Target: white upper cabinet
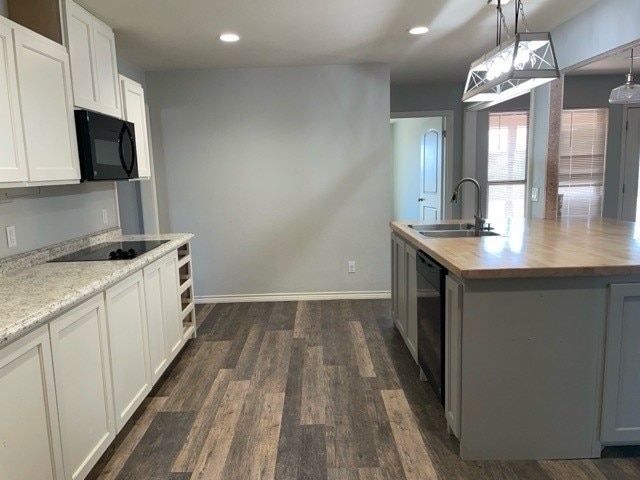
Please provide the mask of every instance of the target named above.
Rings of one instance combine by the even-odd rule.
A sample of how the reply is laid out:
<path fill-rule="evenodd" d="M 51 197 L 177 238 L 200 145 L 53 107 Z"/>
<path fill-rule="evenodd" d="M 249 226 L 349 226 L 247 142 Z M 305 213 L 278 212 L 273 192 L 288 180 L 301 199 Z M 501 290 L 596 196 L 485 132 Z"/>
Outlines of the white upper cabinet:
<path fill-rule="evenodd" d="M 121 117 L 121 110 L 114 33 L 111 28 L 71 0 L 66 1 L 66 35 L 70 53 L 73 84 L 74 101 L 76 106 L 117 117 Z"/>
<path fill-rule="evenodd" d="M 26 182 L 28 178 L 22 132 L 17 83 L 14 48 L 11 25 L 0 16 L 0 182 Z"/>
<path fill-rule="evenodd" d="M 147 123 L 145 100 L 143 87 L 138 83 L 126 77 L 120 75 L 123 111 L 123 118 L 127 121 L 134 123 L 135 127 L 136 146 L 138 163 L 138 172 L 140 178 L 150 178 L 151 173 Z"/>
<path fill-rule="evenodd" d="M 68 54 L 64 47 L 29 30 L 14 24 L 13 29 L 15 47 L 22 131 L 24 138 L 29 181 L 44 183 L 77 183 L 80 178 L 80 173 L 76 138 Z"/>

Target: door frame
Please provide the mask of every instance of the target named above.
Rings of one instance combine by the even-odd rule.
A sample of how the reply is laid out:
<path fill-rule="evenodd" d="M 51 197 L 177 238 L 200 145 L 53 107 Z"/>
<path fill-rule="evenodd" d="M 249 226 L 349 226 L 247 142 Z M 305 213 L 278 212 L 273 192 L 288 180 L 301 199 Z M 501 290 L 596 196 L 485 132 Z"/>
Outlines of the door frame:
<path fill-rule="evenodd" d="M 630 167 L 627 161 L 627 144 L 628 130 L 626 126 L 629 119 L 629 112 L 630 108 L 636 109 L 640 109 L 640 105 L 623 105 L 623 116 L 621 136 L 619 140 L 621 143 L 621 157 L 620 174 L 618 192 L 618 205 L 617 216 L 619 220 L 623 219 L 625 194 L 628 194 L 630 189 L 625 186 L 625 174 Z M 634 181 L 638 189 L 640 189 L 640 178 L 635 178 Z M 605 173 L 606 171 L 606 163 L 605 165 Z M 626 189 L 626 193 L 622 191 Z M 636 213 L 634 210 L 634 218 Z"/>
<path fill-rule="evenodd" d="M 443 117 L 444 121 L 443 130 L 446 133 L 444 145 L 445 150 L 443 160 L 444 163 L 442 184 L 443 186 L 443 219 L 449 219 L 453 218 L 453 208 L 451 203 L 447 201 L 453 191 L 453 180 L 454 176 L 453 167 L 454 125 L 454 110 L 436 110 L 433 111 L 391 112 L 390 119 L 407 119 L 414 118 Z M 392 156 L 392 161 L 396 160 Z"/>

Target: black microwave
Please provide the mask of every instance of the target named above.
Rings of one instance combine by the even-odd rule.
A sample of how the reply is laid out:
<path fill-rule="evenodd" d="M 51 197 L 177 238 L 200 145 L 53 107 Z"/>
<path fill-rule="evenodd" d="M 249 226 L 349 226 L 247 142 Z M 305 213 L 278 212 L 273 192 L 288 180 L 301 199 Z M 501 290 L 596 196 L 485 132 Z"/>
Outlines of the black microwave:
<path fill-rule="evenodd" d="M 88 181 L 106 181 L 134 179 L 138 178 L 138 171 L 134 124 L 117 118 L 86 110 L 75 110 L 75 117 L 76 129 L 82 179 Z"/>

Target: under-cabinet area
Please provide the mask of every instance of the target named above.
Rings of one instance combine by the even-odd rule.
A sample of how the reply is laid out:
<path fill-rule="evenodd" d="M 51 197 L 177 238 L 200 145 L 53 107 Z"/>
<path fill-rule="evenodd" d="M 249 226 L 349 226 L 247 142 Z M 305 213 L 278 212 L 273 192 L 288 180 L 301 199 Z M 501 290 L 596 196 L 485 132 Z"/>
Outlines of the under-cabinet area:
<path fill-rule="evenodd" d="M 128 262 L 138 262 L 142 268 L 119 274 L 122 278 L 85 300 L 64 312 L 39 321 L 41 325 L 26 335 L 16 329 L 19 325 L 2 323 L 4 345 L 0 346 L 0 436 L 4 448 L 0 449 L 0 460 L 3 466 L 2 479 L 15 480 L 48 478 L 83 479 L 136 411 L 159 378 L 189 339 L 195 337 L 195 324 L 180 308 L 183 291 L 179 280 L 179 268 L 190 270 L 190 258 L 179 253 L 189 251 L 189 243 L 183 241 L 172 247 L 170 242 L 156 248 L 167 251 L 151 264 L 144 256 Z M 124 265 L 116 261 L 91 262 L 97 286 L 104 281 L 98 272 L 117 271 Z M 84 262 L 66 263 L 37 264 L 30 269 L 81 271 Z M 5 305 L 3 320 L 14 307 Z M 24 418 L 30 418 L 29 429 L 24 429 Z M 20 272 L 13 279 L 20 284 Z M 3 284 L 4 292 L 9 286 Z"/>

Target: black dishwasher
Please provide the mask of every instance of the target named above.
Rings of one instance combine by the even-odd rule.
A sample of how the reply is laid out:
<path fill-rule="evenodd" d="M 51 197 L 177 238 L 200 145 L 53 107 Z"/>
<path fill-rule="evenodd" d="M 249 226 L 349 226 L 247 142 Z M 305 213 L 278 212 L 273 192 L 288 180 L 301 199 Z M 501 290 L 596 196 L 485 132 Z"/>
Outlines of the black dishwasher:
<path fill-rule="evenodd" d="M 427 379 L 439 398 L 441 403 L 444 404 L 444 352 L 445 344 L 444 340 L 445 324 L 445 281 L 447 270 L 423 252 L 417 251 L 417 308 L 418 362 Z"/>

